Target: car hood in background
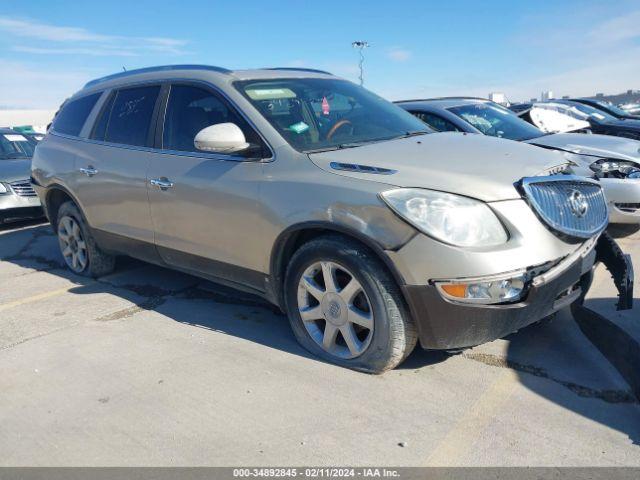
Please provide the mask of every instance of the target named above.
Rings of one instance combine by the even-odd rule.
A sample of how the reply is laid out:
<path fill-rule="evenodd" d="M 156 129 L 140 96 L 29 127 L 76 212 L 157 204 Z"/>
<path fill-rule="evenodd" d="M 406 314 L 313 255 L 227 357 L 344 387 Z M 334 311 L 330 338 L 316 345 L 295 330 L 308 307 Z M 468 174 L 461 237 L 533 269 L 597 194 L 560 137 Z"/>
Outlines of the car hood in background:
<path fill-rule="evenodd" d="M 31 172 L 30 174 L 31 167 L 31 159 L 4 160 L 0 159 L 0 181 L 8 183 L 20 180 L 30 179 Z"/>
<path fill-rule="evenodd" d="M 548 151 L 523 143 L 475 134 L 443 132 L 370 144 L 358 147 L 318 153 L 308 155 L 315 165 L 330 173 L 374 181 L 400 187 L 425 188 L 459 194 L 487 201 L 509 200 L 521 197 L 514 185 L 520 178 L 545 174 L 549 170 L 567 163 L 561 153 Z M 336 163 L 391 169 L 395 172 L 386 175 L 357 171 L 335 169 L 330 165 Z"/>
<path fill-rule="evenodd" d="M 517 115 L 522 116 L 528 114 L 533 124 L 546 133 L 567 132 L 578 130 L 587 129 L 592 126 L 588 121 L 575 118 L 564 113 L 543 108 L 539 108 L 534 105 L 531 109 Z"/>
<path fill-rule="evenodd" d="M 602 122 L 602 125 L 609 126 L 615 126 L 616 128 L 627 129 L 636 131 L 640 131 L 640 121 L 633 119 L 617 119 L 612 121 Z"/>
<path fill-rule="evenodd" d="M 614 158 L 622 160 L 640 161 L 640 141 L 613 136 L 593 134 L 565 133 L 558 133 L 527 140 L 526 143 L 546 147 L 556 148 L 577 154 L 590 155 L 606 158 Z"/>

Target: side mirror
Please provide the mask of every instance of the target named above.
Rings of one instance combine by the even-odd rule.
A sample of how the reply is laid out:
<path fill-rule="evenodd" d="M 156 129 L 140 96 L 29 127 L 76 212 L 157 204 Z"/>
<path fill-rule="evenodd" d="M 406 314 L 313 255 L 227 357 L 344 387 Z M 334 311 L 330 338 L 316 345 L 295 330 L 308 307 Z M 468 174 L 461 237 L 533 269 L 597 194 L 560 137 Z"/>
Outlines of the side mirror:
<path fill-rule="evenodd" d="M 198 132 L 194 140 L 195 148 L 201 151 L 219 153 L 235 153 L 247 149 L 249 146 L 241 129 L 233 123 L 220 123 L 205 128 Z"/>

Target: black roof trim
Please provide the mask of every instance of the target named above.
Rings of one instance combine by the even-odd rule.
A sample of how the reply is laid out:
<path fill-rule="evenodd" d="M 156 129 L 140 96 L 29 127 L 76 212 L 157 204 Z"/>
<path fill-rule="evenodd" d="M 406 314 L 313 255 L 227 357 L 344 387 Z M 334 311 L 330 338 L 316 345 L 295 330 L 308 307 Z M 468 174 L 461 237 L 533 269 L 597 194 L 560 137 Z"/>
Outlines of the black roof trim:
<path fill-rule="evenodd" d="M 334 75 L 329 72 L 317 69 L 307 68 L 285 67 L 270 67 L 268 68 L 264 68 L 264 70 L 285 71 L 300 71 L 305 72 L 325 74 L 333 76 Z"/>
<path fill-rule="evenodd" d="M 98 84 L 106 81 L 121 78 L 125 78 L 137 74 L 167 71 L 190 70 L 204 70 L 213 71 L 218 73 L 229 74 L 233 73 L 229 70 L 221 67 L 207 65 L 189 64 L 184 64 L 182 65 L 173 65 L 157 66 L 125 71 L 92 80 L 85 84 L 84 88 Z"/>

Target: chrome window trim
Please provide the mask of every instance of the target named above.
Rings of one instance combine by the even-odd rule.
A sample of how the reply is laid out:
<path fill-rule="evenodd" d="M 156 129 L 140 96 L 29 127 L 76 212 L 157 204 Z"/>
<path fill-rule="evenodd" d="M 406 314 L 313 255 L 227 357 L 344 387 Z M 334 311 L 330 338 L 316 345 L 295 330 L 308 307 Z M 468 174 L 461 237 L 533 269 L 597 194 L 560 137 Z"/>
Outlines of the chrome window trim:
<path fill-rule="evenodd" d="M 106 88 L 103 93 L 107 91 L 111 92 L 124 89 L 148 85 L 157 85 L 188 84 L 199 85 L 210 88 L 215 93 L 220 94 L 257 133 L 263 141 L 269 151 L 270 156 L 258 159 L 249 159 L 242 156 L 230 154 L 221 154 L 202 152 L 194 152 L 167 150 L 154 147 L 145 147 L 128 145 L 97 140 L 86 137 L 74 136 L 57 132 L 52 127 L 48 133 L 64 138 L 117 148 L 147 152 L 157 154 L 162 154 L 200 158 L 252 163 L 265 163 L 275 161 L 276 157 L 274 149 L 254 123 L 244 112 L 228 95 L 215 85 L 207 81 L 187 78 L 168 78 L 124 83 Z M 164 123 L 164 111 L 161 118 Z M 95 117 L 91 129 L 95 126 Z M 167 100 L 164 107 L 166 111 Z M 105 97 L 101 97 L 98 102 Z M 98 92 L 90 92 L 93 94 Z"/>
<path fill-rule="evenodd" d="M 66 135 L 55 132 L 52 135 L 72 140 L 94 144 L 112 148 L 116 148 L 158 154 L 193 157 L 207 159 L 211 159 L 251 163 L 262 163 L 264 159 L 248 159 L 243 156 L 219 154 L 203 152 L 192 152 L 168 150 L 163 150 L 152 147 L 148 147 L 128 145 L 97 140 Z"/>

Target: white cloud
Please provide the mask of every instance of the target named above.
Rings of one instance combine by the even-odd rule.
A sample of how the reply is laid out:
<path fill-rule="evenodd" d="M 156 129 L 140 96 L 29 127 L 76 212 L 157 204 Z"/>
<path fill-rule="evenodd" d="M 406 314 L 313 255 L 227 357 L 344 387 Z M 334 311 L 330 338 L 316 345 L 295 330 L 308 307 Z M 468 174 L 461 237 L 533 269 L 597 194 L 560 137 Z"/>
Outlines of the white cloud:
<path fill-rule="evenodd" d="M 589 34 L 590 40 L 596 44 L 604 42 L 618 42 L 640 38 L 640 10 L 624 15 L 613 18 L 604 22 L 592 30 Z"/>
<path fill-rule="evenodd" d="M 412 55 L 411 51 L 401 48 L 397 47 L 393 47 L 386 51 L 386 56 L 391 60 L 397 62 L 404 62 L 410 59 Z"/>
<path fill-rule="evenodd" d="M 54 26 L 32 21 L 16 19 L 8 17 L 0 17 L 0 29 L 16 36 L 38 39 L 40 40 L 65 42 L 86 41 L 94 42 L 109 41 L 112 37 L 92 33 L 83 28 Z"/>
<path fill-rule="evenodd" d="M 0 108 L 18 108 L 55 109 L 68 97 L 80 88 L 85 83 L 92 78 L 100 76 L 101 72 L 90 70 L 74 70 L 58 69 L 54 70 L 24 63 L 7 61 L 0 59 L 0 104 Z"/>
<path fill-rule="evenodd" d="M 13 47 L 18 51 L 35 54 L 67 54 L 113 56 L 134 56 L 152 52 L 177 55 L 185 53 L 182 48 L 188 43 L 179 39 L 160 37 L 145 37 L 105 35 L 92 32 L 83 28 L 51 25 L 32 20 L 26 20 L 0 16 L 0 31 L 4 31 L 11 36 L 22 39 L 20 45 Z M 34 40 L 41 41 L 36 45 L 24 44 L 25 40 Z M 41 47 L 42 40 L 52 44 L 47 47 Z M 83 47 L 79 48 L 74 45 L 78 42 L 82 42 Z M 74 44 L 71 48 L 64 46 Z"/>
<path fill-rule="evenodd" d="M 141 55 L 133 51 L 114 48 L 87 48 L 65 47 L 41 47 L 19 46 L 15 46 L 10 49 L 16 52 L 43 55 L 77 55 L 100 56 L 114 56 L 135 57 Z"/>

